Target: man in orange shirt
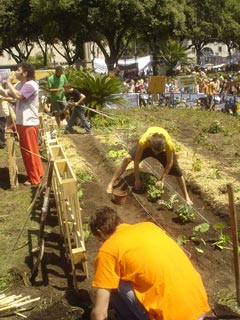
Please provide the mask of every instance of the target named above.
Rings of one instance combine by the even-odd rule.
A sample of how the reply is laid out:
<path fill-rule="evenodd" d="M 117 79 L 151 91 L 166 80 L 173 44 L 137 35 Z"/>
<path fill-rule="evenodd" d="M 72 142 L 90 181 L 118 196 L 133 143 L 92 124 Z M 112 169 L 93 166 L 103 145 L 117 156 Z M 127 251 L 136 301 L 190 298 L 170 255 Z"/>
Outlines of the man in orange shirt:
<path fill-rule="evenodd" d="M 201 320 L 210 309 L 208 304 L 207 297 L 201 278 L 184 252 L 161 228 L 150 222 L 144 222 L 132 225 L 121 223 L 120 218 L 115 210 L 106 206 L 98 209 L 91 217 L 90 222 L 91 231 L 102 243 L 95 262 L 95 275 L 91 285 L 97 288 L 95 305 L 91 313 L 91 320 L 102 320 L 107 319 L 109 309 L 113 309 L 119 320 Z"/>

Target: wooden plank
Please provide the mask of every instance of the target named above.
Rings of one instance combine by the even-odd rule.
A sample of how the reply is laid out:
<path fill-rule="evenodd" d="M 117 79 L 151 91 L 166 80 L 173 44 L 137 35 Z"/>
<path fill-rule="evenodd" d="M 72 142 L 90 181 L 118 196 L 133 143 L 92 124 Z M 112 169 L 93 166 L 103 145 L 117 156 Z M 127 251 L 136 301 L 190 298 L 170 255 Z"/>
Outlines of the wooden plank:
<path fill-rule="evenodd" d="M 8 161 L 9 170 L 10 184 L 11 188 L 15 188 L 19 186 L 18 181 L 18 171 L 16 158 L 16 154 L 14 134 L 13 131 L 9 131 L 7 130 L 5 131 L 6 145 L 7 145 Z"/>
<path fill-rule="evenodd" d="M 85 258 L 85 250 L 82 248 L 73 248 L 72 251 L 72 256 L 73 262 L 75 265 L 82 262 Z"/>

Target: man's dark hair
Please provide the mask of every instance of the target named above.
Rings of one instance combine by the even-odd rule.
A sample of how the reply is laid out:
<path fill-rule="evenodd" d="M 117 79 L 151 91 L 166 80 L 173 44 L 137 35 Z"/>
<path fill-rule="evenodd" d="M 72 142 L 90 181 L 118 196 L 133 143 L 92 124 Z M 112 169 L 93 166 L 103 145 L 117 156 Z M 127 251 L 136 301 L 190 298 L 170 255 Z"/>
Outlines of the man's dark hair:
<path fill-rule="evenodd" d="M 72 85 L 70 83 L 66 83 L 65 85 L 64 83 L 64 88 L 72 88 Z"/>
<path fill-rule="evenodd" d="M 59 71 L 63 71 L 63 67 L 59 65 L 60 66 L 56 66 L 55 70 L 56 72 Z"/>
<path fill-rule="evenodd" d="M 166 145 L 166 141 L 163 135 L 159 134 L 155 133 L 157 134 L 153 134 L 150 139 L 150 147 L 155 150 L 159 152 L 163 151 L 165 149 Z"/>
<path fill-rule="evenodd" d="M 29 63 L 25 62 L 22 62 L 17 65 L 17 68 L 21 67 L 23 71 L 23 72 L 27 72 L 27 80 L 35 80 L 35 71 L 33 65 Z"/>
<path fill-rule="evenodd" d="M 107 206 L 105 206 L 97 209 L 90 219 L 90 229 L 93 235 L 95 236 L 99 235 L 98 229 L 99 230 L 101 230 L 105 235 L 109 236 L 115 232 L 117 226 L 120 224 L 121 220 L 117 213 L 114 209 Z"/>

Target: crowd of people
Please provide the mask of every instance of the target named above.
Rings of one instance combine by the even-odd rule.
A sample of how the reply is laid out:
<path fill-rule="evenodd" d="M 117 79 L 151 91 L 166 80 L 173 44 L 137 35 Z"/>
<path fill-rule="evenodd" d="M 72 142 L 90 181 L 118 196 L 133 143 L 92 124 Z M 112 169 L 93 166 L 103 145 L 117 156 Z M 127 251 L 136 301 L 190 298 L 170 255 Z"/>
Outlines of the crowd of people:
<path fill-rule="evenodd" d="M 174 77 L 166 77 L 165 88 L 164 92 L 159 97 L 157 103 L 160 105 L 164 104 L 173 106 L 181 102 L 181 99 L 177 96 L 180 94 L 196 94 L 196 99 L 195 103 L 202 106 L 204 108 L 211 111 L 215 110 L 215 107 L 220 104 L 224 106 L 222 111 L 225 111 L 235 115 L 237 108 L 238 97 L 240 97 L 240 71 L 225 75 L 221 72 L 217 72 L 209 76 L 202 68 L 196 71 L 193 69 L 189 76 L 195 76 L 195 83 L 186 87 L 179 86 L 178 76 Z M 139 94 L 139 106 L 145 106 L 153 104 L 152 99 L 152 95 L 148 88 L 148 78 L 144 78 L 142 79 L 131 79 L 126 82 L 126 92 Z M 176 99 L 173 98 L 175 94 Z"/>

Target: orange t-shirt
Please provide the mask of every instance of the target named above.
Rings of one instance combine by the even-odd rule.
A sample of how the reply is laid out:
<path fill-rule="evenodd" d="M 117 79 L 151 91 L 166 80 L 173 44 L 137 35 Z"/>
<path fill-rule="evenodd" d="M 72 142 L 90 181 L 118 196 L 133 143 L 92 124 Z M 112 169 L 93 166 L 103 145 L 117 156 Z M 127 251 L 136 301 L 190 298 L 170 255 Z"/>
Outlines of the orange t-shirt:
<path fill-rule="evenodd" d="M 150 222 L 144 222 L 132 225 L 124 224 L 119 225 L 115 233 L 106 240 L 101 247 L 97 256 L 95 264 L 95 274 L 92 285 L 99 288 L 113 289 L 118 287 L 120 279 L 131 282 L 137 297 L 149 313 L 152 320 L 196 320 L 202 315 L 210 310 L 207 300 L 207 296 L 199 274 L 195 269 L 190 261 L 178 244 L 165 234 L 165 232 L 157 226 Z"/>

